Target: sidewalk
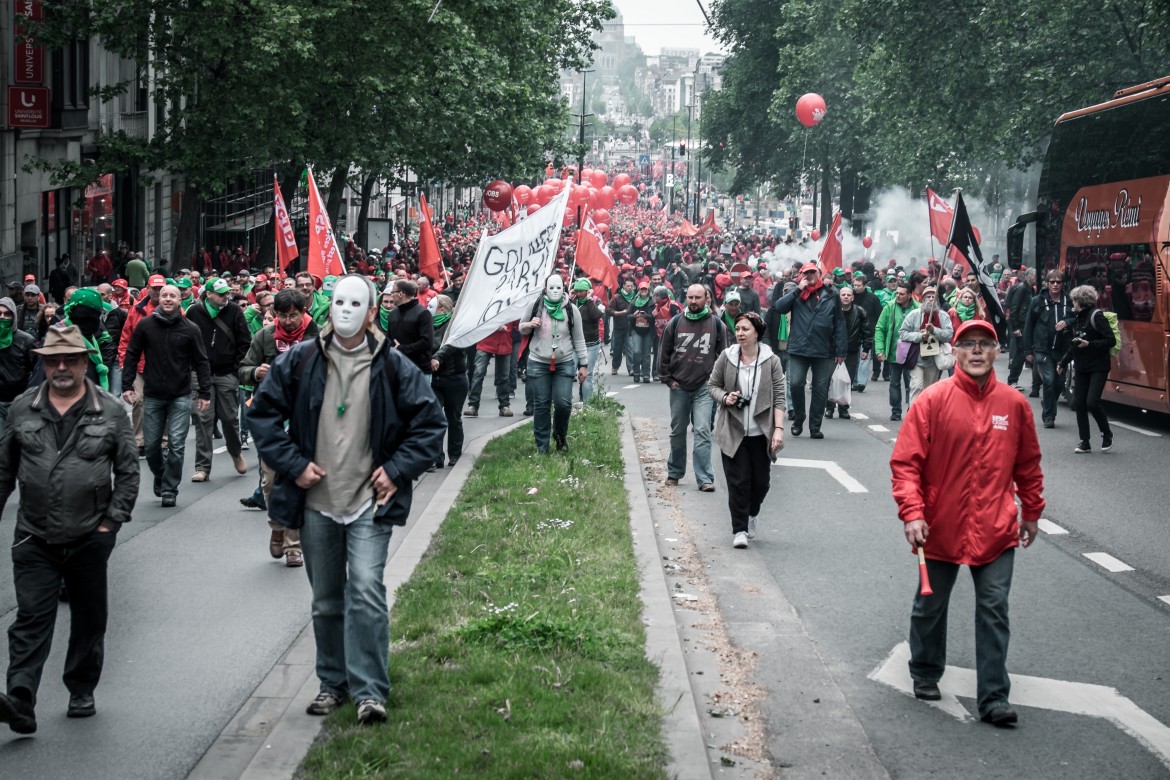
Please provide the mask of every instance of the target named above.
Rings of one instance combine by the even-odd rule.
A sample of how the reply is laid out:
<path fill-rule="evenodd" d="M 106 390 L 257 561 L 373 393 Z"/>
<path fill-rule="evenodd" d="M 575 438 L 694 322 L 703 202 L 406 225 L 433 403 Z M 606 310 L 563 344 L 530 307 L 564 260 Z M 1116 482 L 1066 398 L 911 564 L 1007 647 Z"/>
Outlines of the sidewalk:
<path fill-rule="evenodd" d="M 314 741 L 322 732 L 324 719 L 305 714 L 305 707 L 319 692 L 314 671 L 315 646 L 310 624 L 305 628 L 188 775 L 189 780 L 221 780 L 234 777 L 243 780 L 285 780 L 292 777 Z M 647 634 L 646 655 L 662 669 L 658 697 L 666 714 L 663 726 L 672 760 L 667 773 L 683 780 L 712 778 L 697 709 L 670 594 L 661 563 L 661 555 L 629 417 L 625 413 L 621 421 L 625 487 L 629 496 L 631 529 L 641 576 L 642 615 Z M 393 608 L 396 589 L 408 580 L 446 516 L 487 442 L 528 422 L 523 420 L 468 441 L 463 457 L 442 482 L 437 483 L 425 508 L 417 509 L 403 533 L 392 540 L 385 577 L 389 604 Z"/>

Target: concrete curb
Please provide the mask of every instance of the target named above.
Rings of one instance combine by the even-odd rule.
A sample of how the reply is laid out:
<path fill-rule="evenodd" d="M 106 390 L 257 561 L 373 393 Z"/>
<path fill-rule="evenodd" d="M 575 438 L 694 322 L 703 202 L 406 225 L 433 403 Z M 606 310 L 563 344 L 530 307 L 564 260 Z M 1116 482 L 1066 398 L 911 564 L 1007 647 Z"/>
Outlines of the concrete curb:
<path fill-rule="evenodd" d="M 315 674 L 315 643 L 310 622 L 240 709 L 188 775 L 188 780 L 223 780 L 228 777 L 246 780 L 288 780 L 292 778 L 308 751 L 323 729 L 324 719 L 306 714 L 305 709 L 319 691 L 319 684 Z M 423 510 L 406 527 L 396 548 L 392 548 L 385 570 L 385 579 L 389 609 L 393 608 L 397 588 L 410 577 L 459 494 L 477 459 L 490 440 L 530 423 L 530 418 L 521 420 L 466 442 L 464 453 Z"/>
<path fill-rule="evenodd" d="M 696 701 L 685 659 L 669 587 L 665 574 L 634 436 L 632 419 L 626 410 L 621 428 L 624 482 L 629 499 L 630 521 L 634 550 L 640 574 L 640 598 L 643 604 L 642 620 L 646 628 L 646 656 L 660 668 L 658 698 L 664 712 L 664 729 L 670 754 L 669 775 L 682 780 L 709 780 L 713 777 L 706 749 Z"/>

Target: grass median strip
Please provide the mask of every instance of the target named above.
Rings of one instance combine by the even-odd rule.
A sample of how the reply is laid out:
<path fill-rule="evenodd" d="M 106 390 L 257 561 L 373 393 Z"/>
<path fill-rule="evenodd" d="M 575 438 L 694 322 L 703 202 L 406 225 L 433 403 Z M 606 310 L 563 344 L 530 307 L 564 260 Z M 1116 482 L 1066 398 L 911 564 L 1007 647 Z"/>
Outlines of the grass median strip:
<path fill-rule="evenodd" d="M 611 407 L 589 405 L 574 414 L 569 435 L 570 452 L 536 456 L 529 426 L 489 442 L 420 566 L 400 589 L 391 618 L 392 643 L 389 723 L 374 727 L 358 727 L 352 705 L 331 717 L 327 734 L 311 751 L 302 766 L 303 777 L 322 778 L 479 776 L 497 778 L 590 776 L 594 777 L 663 778 L 667 761 L 655 691 L 658 669 L 645 658 L 637 573 L 630 535 L 617 414 Z"/>

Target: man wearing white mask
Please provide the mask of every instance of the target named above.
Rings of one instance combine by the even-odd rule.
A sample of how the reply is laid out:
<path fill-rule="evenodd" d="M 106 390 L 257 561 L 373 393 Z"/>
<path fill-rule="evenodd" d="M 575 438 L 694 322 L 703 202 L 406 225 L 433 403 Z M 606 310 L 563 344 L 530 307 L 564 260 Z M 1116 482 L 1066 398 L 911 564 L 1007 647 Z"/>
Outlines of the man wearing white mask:
<path fill-rule="evenodd" d="M 337 282 L 331 302 L 331 327 L 323 336 L 301 343 L 279 356 L 255 394 L 248 418 L 260 455 L 276 474 L 269 501 L 269 517 L 286 527 L 300 530 L 305 564 L 311 587 L 320 693 L 306 710 L 313 715 L 329 715 L 351 698 L 357 703 L 357 722 L 366 724 L 386 721 L 385 703 L 390 689 L 388 673 L 389 618 L 383 577 L 392 526 L 405 524 L 411 507 L 412 482 L 441 456 L 446 417 L 421 371 L 390 344 L 373 323 L 377 314 L 376 289 L 361 275 L 347 275 Z"/>
<path fill-rule="evenodd" d="M 566 451 L 568 425 L 572 407 L 574 375 L 578 384 L 584 382 L 587 374 L 588 357 L 583 334 L 581 317 L 575 306 L 566 304 L 563 277 L 554 273 L 547 278 L 543 294 L 536 302 L 527 321 L 519 324 L 520 333 L 530 335 L 527 384 L 532 391 L 534 415 L 533 424 L 536 447 L 539 453 L 548 453 L 550 446 L 550 416 L 552 417 L 551 434 L 558 451 Z M 550 406 L 555 408 L 555 414 L 550 413 Z"/>

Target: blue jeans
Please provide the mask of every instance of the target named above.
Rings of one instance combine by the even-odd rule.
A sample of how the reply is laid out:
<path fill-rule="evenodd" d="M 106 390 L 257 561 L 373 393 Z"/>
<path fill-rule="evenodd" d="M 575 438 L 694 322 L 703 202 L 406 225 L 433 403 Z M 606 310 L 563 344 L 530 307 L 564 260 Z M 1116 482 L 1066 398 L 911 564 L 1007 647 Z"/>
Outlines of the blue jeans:
<path fill-rule="evenodd" d="M 1041 378 L 1041 393 L 1042 421 L 1055 420 L 1057 409 L 1057 401 L 1064 389 L 1065 377 L 1064 373 L 1057 373 L 1055 369 L 1058 362 L 1058 356 L 1048 352 L 1036 351 L 1034 355 L 1034 365 Z"/>
<path fill-rule="evenodd" d="M 885 365 L 889 368 L 889 385 L 888 396 L 892 414 L 902 415 L 902 409 L 903 387 L 908 398 L 910 390 L 910 372 L 901 365 L 895 362 L 887 361 Z"/>
<path fill-rule="evenodd" d="M 315 511 L 306 509 L 300 536 L 306 569 L 312 592 L 312 620 L 317 651 L 316 670 L 322 691 L 359 701 L 370 699 L 386 703 L 390 690 L 388 669 L 389 619 L 384 573 L 392 525 L 374 523 L 372 507 L 350 525 L 343 525 Z"/>
<path fill-rule="evenodd" d="M 575 360 L 556 362 L 555 371 L 550 372 L 548 363 L 541 362 L 530 356 L 527 369 L 528 385 L 532 392 L 533 402 L 533 427 L 537 451 L 548 452 L 550 444 L 550 417 L 552 436 L 566 437 L 572 408 L 572 391 L 576 376 Z"/>
<path fill-rule="evenodd" d="M 826 407 L 829 383 L 836 364 L 833 357 L 808 357 L 795 355 L 790 353 L 788 382 L 791 389 L 793 412 L 792 420 L 794 424 L 803 424 L 809 408 L 813 411 L 808 418 L 810 432 L 820 429 Z M 812 374 L 812 384 L 810 405 L 806 408 L 805 399 L 805 390 L 810 370 Z"/>
<path fill-rule="evenodd" d="M 652 344 L 654 336 L 654 329 L 645 332 L 631 331 L 629 340 L 631 356 L 630 361 L 630 371 L 635 379 L 641 378 L 650 379 L 652 371 L 651 367 L 652 353 Z"/>
<path fill-rule="evenodd" d="M 698 485 L 715 483 L 711 463 L 711 432 L 713 401 L 707 387 L 705 383 L 693 391 L 680 388 L 671 388 L 669 398 L 671 417 L 670 440 L 670 454 L 667 461 L 668 477 L 680 480 L 686 473 L 686 444 L 688 423 L 693 430 L 694 440 L 692 455 L 692 465 Z"/>
<path fill-rule="evenodd" d="M 177 495 L 182 473 L 185 450 L 185 442 L 190 426 L 192 402 L 190 395 L 169 400 L 149 397 L 142 398 L 143 415 L 142 420 L 143 434 L 146 460 L 162 495 Z M 168 452 L 164 463 L 162 452 L 162 438 L 165 427 L 168 440 Z"/>
<path fill-rule="evenodd" d="M 1015 548 L 1009 548 L 993 561 L 984 565 L 970 567 L 975 589 L 975 637 L 978 710 L 985 715 L 993 705 L 1007 702 L 1010 692 L 1010 681 L 1006 668 L 1006 659 L 1010 635 L 1008 604 L 1012 578 Z M 911 655 L 909 666 L 911 677 L 918 682 L 936 683 L 941 679 L 946 665 L 946 645 L 949 598 L 960 567 L 956 564 L 927 558 L 927 570 L 934 594 L 930 596 L 916 595 L 913 603 L 909 640 Z"/>
<path fill-rule="evenodd" d="M 474 373 L 467 397 L 467 402 L 469 406 L 479 407 L 481 398 L 482 388 L 489 363 L 494 360 L 494 372 L 496 396 L 499 408 L 508 407 L 514 387 L 511 364 L 511 354 L 496 355 L 477 350 L 475 358 L 475 366 Z"/>
<path fill-rule="evenodd" d="M 601 343 L 599 342 L 591 345 L 587 345 L 587 379 L 581 386 L 580 393 L 580 397 L 583 402 L 589 400 L 597 391 L 598 378 L 596 374 L 596 370 L 601 347 Z"/>

